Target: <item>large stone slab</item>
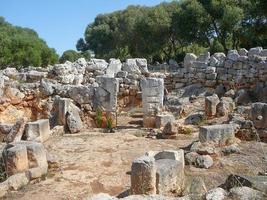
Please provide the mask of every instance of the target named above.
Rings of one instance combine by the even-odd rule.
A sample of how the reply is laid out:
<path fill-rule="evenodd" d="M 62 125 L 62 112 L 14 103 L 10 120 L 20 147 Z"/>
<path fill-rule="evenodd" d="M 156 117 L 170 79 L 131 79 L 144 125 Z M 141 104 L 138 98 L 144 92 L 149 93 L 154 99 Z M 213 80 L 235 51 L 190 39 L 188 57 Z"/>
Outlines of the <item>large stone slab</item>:
<path fill-rule="evenodd" d="M 41 119 L 43 120 L 39 120 L 32 122 L 27 123 L 25 127 L 25 133 L 26 139 L 30 141 L 34 141 L 34 140 L 43 142 L 47 140 L 49 137 L 50 133 L 50 129 L 49 120 L 47 119 Z"/>
<path fill-rule="evenodd" d="M 213 142 L 219 145 L 224 145 L 233 140 L 235 136 L 235 125 L 233 124 L 222 124 L 220 125 L 203 126 L 201 128 L 200 126 L 199 137 L 200 142 Z"/>
<path fill-rule="evenodd" d="M 102 76 L 98 76 L 97 78 L 96 76 L 96 80 L 99 84 L 99 87 L 97 88 L 96 89 L 94 101 L 94 105 L 97 109 L 97 107 L 103 108 L 106 112 L 116 112 L 117 104 L 117 95 L 119 91 L 119 83 L 118 79 L 109 77 Z"/>
<path fill-rule="evenodd" d="M 162 108 L 163 104 L 164 90 L 164 80 L 160 78 L 145 78 L 147 79 L 142 79 L 140 83 L 141 85 L 142 95 L 143 111 L 145 115 L 153 115 Z"/>

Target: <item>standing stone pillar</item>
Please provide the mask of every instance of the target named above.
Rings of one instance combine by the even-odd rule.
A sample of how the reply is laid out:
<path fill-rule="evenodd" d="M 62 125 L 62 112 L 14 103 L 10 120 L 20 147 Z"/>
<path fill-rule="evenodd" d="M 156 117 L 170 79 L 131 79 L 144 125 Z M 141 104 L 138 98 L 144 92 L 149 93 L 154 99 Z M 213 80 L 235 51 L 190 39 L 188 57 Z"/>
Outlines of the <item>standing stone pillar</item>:
<path fill-rule="evenodd" d="M 149 127 L 154 128 L 155 126 L 156 116 L 163 106 L 164 90 L 164 80 L 161 78 L 147 78 L 141 80 L 142 99 L 144 118 L 143 122 L 144 127 Z"/>
<path fill-rule="evenodd" d="M 117 122 L 116 120 L 117 100 L 117 95 L 119 91 L 119 83 L 118 79 L 110 77 L 101 76 L 97 76 L 99 77 L 96 77 L 96 81 L 99 83 L 99 87 L 96 88 L 94 103 L 94 107 L 97 108 L 102 108 L 106 114 L 106 117 L 111 117 L 113 126 L 116 126 Z"/>
<path fill-rule="evenodd" d="M 148 195 L 152 194 L 156 194 L 156 172 L 155 159 L 152 157 L 147 156 L 143 156 L 133 161 L 131 169 L 131 194 L 144 194 Z"/>

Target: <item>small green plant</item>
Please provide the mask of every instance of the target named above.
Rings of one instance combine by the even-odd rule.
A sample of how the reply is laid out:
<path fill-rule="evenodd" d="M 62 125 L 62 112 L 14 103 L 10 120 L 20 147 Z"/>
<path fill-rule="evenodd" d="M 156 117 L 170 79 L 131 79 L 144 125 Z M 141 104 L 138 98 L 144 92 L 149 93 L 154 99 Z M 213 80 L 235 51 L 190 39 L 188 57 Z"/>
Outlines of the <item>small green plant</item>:
<path fill-rule="evenodd" d="M 110 131 L 111 130 L 113 125 L 113 121 L 111 116 L 108 116 L 107 119 L 107 127 Z"/>
<path fill-rule="evenodd" d="M 103 121 L 102 116 L 103 118 L 103 113 L 101 109 L 99 108 L 97 108 L 96 113 L 96 123 L 98 127 L 102 127 L 102 123 Z"/>

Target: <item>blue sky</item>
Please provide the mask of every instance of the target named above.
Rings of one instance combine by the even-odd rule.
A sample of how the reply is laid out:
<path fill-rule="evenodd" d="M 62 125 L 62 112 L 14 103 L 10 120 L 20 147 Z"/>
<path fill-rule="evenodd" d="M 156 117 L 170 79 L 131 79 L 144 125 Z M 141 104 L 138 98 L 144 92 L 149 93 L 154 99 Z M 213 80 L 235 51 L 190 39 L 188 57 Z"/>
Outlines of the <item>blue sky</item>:
<path fill-rule="evenodd" d="M 141 5 L 152 6 L 158 4 L 165 0 L 0 0 L 0 16 L 2 16 L 11 24 L 34 29 L 39 35 L 42 38 L 46 41 L 49 46 L 55 48 L 59 54 L 68 49 L 75 49 L 76 41 L 83 36 L 86 26 L 93 21 L 98 14 L 111 12 L 117 10 L 125 9 L 129 5 Z"/>

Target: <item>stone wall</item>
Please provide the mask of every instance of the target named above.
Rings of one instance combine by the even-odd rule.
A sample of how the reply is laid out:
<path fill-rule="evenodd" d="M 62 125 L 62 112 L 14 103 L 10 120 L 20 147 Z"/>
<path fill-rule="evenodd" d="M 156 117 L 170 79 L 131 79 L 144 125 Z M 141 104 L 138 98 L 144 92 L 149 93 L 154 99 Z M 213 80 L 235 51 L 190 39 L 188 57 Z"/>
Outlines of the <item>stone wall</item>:
<path fill-rule="evenodd" d="M 176 72 L 172 73 L 166 75 L 165 86 L 170 90 L 174 89 L 178 89 L 187 85 L 196 83 L 200 83 L 204 86 L 210 87 L 214 87 L 220 84 L 222 84 L 228 88 L 234 88 L 238 89 L 243 88 L 253 88 L 257 86 L 262 88 L 267 87 L 267 64 L 266 59 L 267 53 L 267 49 L 262 49 L 261 47 L 251 48 L 248 52 L 246 49 L 241 49 L 238 51 L 234 50 L 230 50 L 226 56 L 224 53 L 216 53 L 210 57 L 210 53 L 203 54 L 198 57 L 195 55 L 190 53 L 185 55 L 183 66 L 178 67 Z"/>

